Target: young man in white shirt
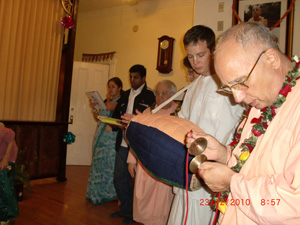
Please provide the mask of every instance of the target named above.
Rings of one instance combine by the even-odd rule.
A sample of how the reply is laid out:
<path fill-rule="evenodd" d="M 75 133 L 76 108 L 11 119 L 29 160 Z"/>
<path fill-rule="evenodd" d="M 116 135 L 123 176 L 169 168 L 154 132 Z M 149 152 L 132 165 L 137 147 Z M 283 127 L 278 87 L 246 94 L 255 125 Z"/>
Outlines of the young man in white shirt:
<path fill-rule="evenodd" d="M 215 43 L 215 33 L 209 28 L 201 25 L 197 25 L 188 30 L 185 35 L 183 40 L 188 59 L 194 71 L 201 75 L 193 81 L 193 85 L 188 89 L 183 101 L 181 109 L 178 116 L 189 120 L 200 127 L 203 131 L 215 137 L 224 144 L 230 141 L 239 122 L 244 108 L 238 104 L 235 104 L 233 98 L 228 95 L 222 95 L 217 92 L 220 82 L 214 71 L 212 58 L 213 54 L 213 50 Z M 193 225 L 197 224 L 206 225 L 212 224 L 213 220 L 214 214 L 209 204 L 201 204 L 201 201 L 207 202 L 210 201 L 212 192 L 206 187 L 202 187 L 198 190 L 188 192 L 189 202 L 189 209 L 187 225 Z M 186 212 L 186 190 L 174 187 L 173 190 L 175 194 L 169 219 L 168 225 L 180 225 L 184 224 Z"/>

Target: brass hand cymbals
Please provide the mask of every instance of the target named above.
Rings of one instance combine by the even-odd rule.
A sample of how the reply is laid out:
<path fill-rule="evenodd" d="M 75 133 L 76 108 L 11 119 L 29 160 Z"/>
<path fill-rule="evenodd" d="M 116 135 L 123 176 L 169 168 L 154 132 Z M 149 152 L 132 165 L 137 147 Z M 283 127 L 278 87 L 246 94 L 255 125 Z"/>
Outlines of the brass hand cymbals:
<path fill-rule="evenodd" d="M 189 168 L 191 172 L 195 174 L 197 173 L 199 169 L 198 169 L 201 164 L 206 161 L 207 161 L 207 157 L 205 155 L 201 154 L 196 156 L 191 160 L 191 161 L 189 165 Z"/>
<path fill-rule="evenodd" d="M 208 144 L 206 139 L 201 137 L 196 139 L 195 139 L 188 150 L 191 155 L 195 155 L 195 157 L 190 161 L 189 168 L 192 173 L 197 174 L 199 166 L 204 162 L 207 161 L 207 157 L 206 156 L 202 154 L 205 150 Z"/>
<path fill-rule="evenodd" d="M 199 155 L 206 149 L 207 145 L 207 140 L 204 138 L 200 137 L 200 138 L 195 139 L 193 143 L 191 145 L 188 150 L 190 154 L 195 156 Z"/>

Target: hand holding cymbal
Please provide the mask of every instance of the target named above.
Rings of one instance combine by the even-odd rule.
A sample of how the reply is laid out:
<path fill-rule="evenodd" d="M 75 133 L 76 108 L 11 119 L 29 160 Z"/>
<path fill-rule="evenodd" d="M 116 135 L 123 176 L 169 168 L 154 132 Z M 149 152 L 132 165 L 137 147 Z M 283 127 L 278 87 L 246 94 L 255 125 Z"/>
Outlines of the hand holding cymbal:
<path fill-rule="evenodd" d="M 195 139 L 195 141 L 193 142 L 188 150 L 191 155 L 195 155 L 195 156 L 191 161 L 189 165 L 189 168 L 191 172 L 195 174 L 198 173 L 198 169 L 201 164 L 206 161 L 207 161 L 207 157 L 206 156 L 202 154 L 205 150 L 207 146 L 207 140 L 204 138 L 200 137 L 200 138 Z"/>
<path fill-rule="evenodd" d="M 206 139 L 201 137 L 196 139 L 195 140 L 191 145 L 188 150 L 190 154 L 195 156 L 199 155 L 204 152 L 204 151 L 206 148 L 208 144 Z"/>

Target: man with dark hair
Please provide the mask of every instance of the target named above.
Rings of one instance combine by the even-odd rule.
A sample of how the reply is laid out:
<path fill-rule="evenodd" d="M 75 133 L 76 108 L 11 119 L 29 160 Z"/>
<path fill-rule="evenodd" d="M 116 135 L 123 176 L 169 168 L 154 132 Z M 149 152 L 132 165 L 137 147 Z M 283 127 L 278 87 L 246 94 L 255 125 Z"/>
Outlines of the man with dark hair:
<path fill-rule="evenodd" d="M 120 201 L 120 211 L 114 213 L 110 215 L 113 218 L 124 217 L 122 224 L 129 224 L 134 222 L 132 218 L 133 204 L 133 182 L 128 171 L 127 159 L 129 150 L 129 146 L 124 138 L 124 131 L 125 125 L 121 128 L 119 128 L 117 136 L 116 145 L 116 154 L 114 174 L 114 185 L 116 189 L 117 194 Z M 155 96 L 153 91 L 147 88 L 146 83 L 146 68 L 142 65 L 137 64 L 131 67 L 129 71 L 130 77 L 131 88 L 123 93 L 119 100 L 112 117 L 115 118 L 120 119 L 123 114 L 135 114 L 136 110 L 142 112 L 151 105 L 155 102 Z"/>
<path fill-rule="evenodd" d="M 141 82 L 131 82 L 134 80 L 130 79 L 131 86 L 134 90 L 135 89 L 139 88 L 140 85 L 145 83 L 146 75 L 146 68 L 142 65 L 137 64 L 137 65 L 132 66 L 129 70 L 129 72 L 130 74 L 137 73 L 139 74 L 141 78 Z"/>
<path fill-rule="evenodd" d="M 215 42 L 215 33 L 209 28 L 201 25 L 197 25 L 188 30 L 185 35 L 183 40 L 188 59 L 193 70 L 201 75 L 194 80 L 192 86 L 188 89 L 183 101 L 182 107 L 178 114 L 179 117 L 187 119 L 200 127 L 205 132 L 214 136 L 222 143 L 228 143 L 231 139 L 235 129 L 238 124 L 241 115 L 244 108 L 237 104 L 233 104 L 233 99 L 226 95 L 222 95 L 216 92 L 220 84 L 219 80 L 214 72 L 212 60 L 212 55 Z M 189 209 L 187 221 L 187 225 L 193 225 L 197 224 L 208 225 L 212 223 L 214 214 L 209 205 L 212 192 L 205 186 L 201 187 L 191 187 L 194 191 L 188 191 L 188 207 Z M 186 209 L 186 190 L 174 187 L 173 190 L 175 195 L 168 223 L 170 225 L 180 225 L 184 224 Z M 197 179 L 195 175 L 193 179 Z"/>
<path fill-rule="evenodd" d="M 202 42 L 206 42 L 206 47 L 211 51 L 212 51 L 215 45 L 215 35 L 213 31 L 209 28 L 205 26 L 201 25 L 196 25 L 187 31 L 184 37 L 183 42 L 183 43 L 185 47 L 191 44 L 196 44 L 200 41 Z"/>

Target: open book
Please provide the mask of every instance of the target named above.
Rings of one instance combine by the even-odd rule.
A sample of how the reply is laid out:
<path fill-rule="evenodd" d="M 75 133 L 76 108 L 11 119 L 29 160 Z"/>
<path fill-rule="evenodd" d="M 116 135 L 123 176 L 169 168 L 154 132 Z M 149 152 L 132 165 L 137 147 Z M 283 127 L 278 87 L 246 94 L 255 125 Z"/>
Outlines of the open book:
<path fill-rule="evenodd" d="M 86 93 L 89 98 L 91 102 L 95 104 L 95 110 L 106 109 L 106 105 L 98 92 L 99 91 L 88 91 L 90 92 L 86 92 Z"/>

